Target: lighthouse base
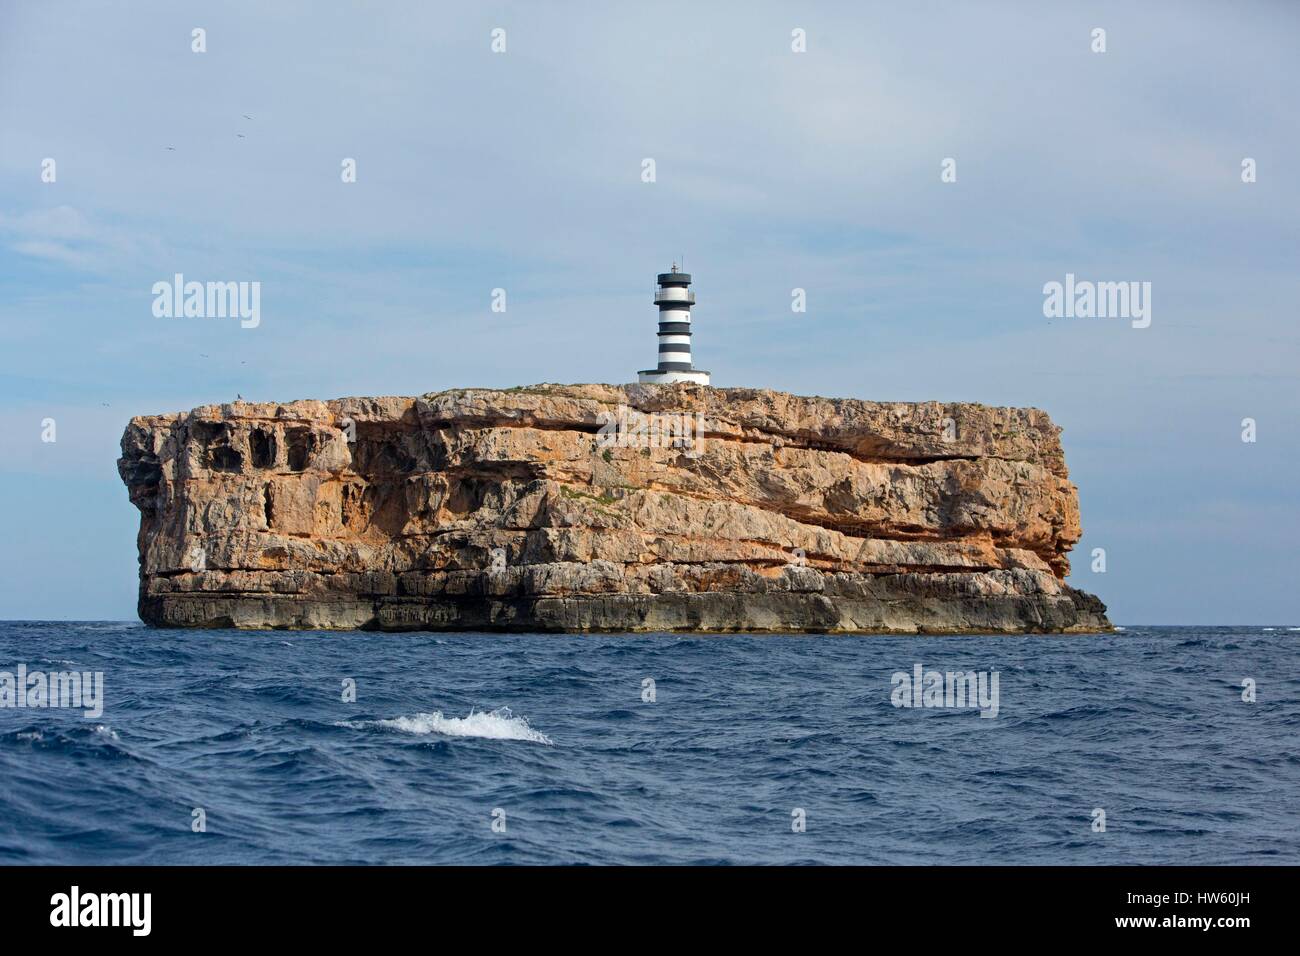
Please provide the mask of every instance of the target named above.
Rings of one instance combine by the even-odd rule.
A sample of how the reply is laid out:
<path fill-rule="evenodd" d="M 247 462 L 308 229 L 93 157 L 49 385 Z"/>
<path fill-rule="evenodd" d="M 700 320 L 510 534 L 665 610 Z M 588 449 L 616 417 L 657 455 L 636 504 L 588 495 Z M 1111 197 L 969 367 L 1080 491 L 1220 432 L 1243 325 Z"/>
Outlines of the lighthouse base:
<path fill-rule="evenodd" d="M 643 370 L 638 372 L 638 382 L 645 384 L 672 384 L 686 382 L 704 385 L 710 385 L 710 373 L 702 370 L 678 371 Z"/>

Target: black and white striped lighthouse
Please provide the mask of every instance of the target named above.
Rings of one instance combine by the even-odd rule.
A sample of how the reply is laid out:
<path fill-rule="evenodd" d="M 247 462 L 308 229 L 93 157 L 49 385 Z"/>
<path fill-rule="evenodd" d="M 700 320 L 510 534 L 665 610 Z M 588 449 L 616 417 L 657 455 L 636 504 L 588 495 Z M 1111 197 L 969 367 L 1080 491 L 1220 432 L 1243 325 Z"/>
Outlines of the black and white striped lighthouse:
<path fill-rule="evenodd" d="M 694 293 L 689 290 L 691 275 L 678 270 L 677 264 L 673 263 L 671 272 L 657 275 L 657 290 L 653 299 L 659 310 L 658 339 L 658 363 L 656 369 L 638 371 L 638 382 L 665 384 L 687 382 L 708 385 L 710 381 L 709 372 L 693 368 L 691 357 L 691 309 L 695 301 Z"/>

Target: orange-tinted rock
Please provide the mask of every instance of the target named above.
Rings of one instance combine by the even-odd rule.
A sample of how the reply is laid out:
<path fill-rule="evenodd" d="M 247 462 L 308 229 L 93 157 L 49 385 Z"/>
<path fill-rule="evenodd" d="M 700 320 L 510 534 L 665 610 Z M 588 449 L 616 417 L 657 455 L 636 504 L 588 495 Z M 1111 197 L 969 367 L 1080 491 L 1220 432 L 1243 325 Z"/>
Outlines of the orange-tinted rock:
<path fill-rule="evenodd" d="M 410 398 L 360 398 L 283 404 L 242 402 L 132 420 L 123 437 L 119 470 L 140 513 L 141 618 L 159 626 L 455 628 L 535 630 L 884 631 L 1092 631 L 1110 628 L 1099 600 L 1063 585 L 1068 552 L 1080 535 L 1076 492 L 1066 472 L 1058 429 L 1042 411 L 963 404 L 889 404 L 688 385 L 550 385 L 508 390 L 467 389 Z M 616 441 L 618 421 L 633 431 Z"/>

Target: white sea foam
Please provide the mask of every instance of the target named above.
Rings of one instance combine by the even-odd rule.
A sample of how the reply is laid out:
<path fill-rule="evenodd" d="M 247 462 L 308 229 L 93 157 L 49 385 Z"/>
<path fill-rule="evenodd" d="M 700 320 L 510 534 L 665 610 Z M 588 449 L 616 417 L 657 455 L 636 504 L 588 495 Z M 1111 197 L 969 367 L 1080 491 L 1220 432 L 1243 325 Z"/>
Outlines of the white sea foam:
<path fill-rule="evenodd" d="M 457 737 L 473 737 L 491 739 L 522 740 L 550 745 L 554 742 L 544 734 L 532 728 L 526 717 L 515 717 L 508 707 L 486 712 L 472 710 L 467 717 L 446 717 L 439 711 L 373 721 L 345 722 L 345 726 L 364 728 L 376 727 L 420 735 L 434 734 Z"/>

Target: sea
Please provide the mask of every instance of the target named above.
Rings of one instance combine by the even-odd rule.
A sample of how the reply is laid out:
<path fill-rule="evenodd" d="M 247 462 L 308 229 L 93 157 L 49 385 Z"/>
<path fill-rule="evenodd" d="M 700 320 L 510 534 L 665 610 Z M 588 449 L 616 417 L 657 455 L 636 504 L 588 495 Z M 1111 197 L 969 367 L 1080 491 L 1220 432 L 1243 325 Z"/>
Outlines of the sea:
<path fill-rule="evenodd" d="M 1297 864 L 1300 855 L 1300 627 L 1129 627 L 1114 634 L 1069 636 L 831 636 L 539 635 L 149 629 L 135 622 L 0 622 L 0 864 Z M 30 688 L 74 672 L 86 677 L 80 688 L 56 685 L 43 706 Z"/>

